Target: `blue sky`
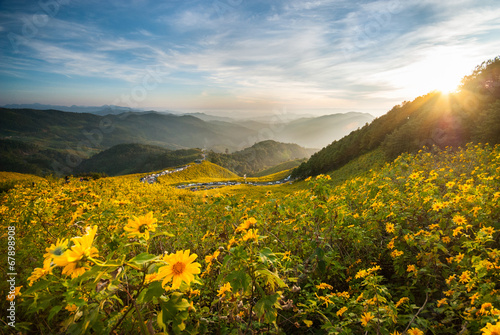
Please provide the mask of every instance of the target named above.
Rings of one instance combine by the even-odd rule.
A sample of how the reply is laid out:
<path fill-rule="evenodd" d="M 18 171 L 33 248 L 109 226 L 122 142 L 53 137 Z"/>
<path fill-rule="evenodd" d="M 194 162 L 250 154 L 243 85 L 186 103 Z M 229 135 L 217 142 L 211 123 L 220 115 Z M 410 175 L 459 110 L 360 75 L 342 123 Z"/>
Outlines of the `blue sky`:
<path fill-rule="evenodd" d="M 209 111 L 216 114 L 270 113 L 276 109 L 297 113 L 323 114 L 336 112 L 357 111 L 380 115 L 405 100 L 411 100 L 434 89 L 445 89 L 456 84 L 477 65 L 500 54 L 500 3 L 496 0 L 473 1 L 469 0 L 384 0 L 378 1 L 308 0 L 205 0 L 159 1 L 137 0 L 49 0 L 31 1 L 0 1 L 0 105 L 15 103 L 34 103 L 94 106 L 108 104 L 162 110 L 191 111 Z"/>

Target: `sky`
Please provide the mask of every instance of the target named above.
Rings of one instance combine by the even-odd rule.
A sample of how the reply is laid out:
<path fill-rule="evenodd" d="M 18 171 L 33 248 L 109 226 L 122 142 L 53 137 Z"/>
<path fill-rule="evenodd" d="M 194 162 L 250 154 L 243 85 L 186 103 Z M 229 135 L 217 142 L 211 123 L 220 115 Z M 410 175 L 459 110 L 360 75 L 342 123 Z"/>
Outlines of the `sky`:
<path fill-rule="evenodd" d="M 112 105 L 144 109 L 209 112 L 220 115 L 270 114 L 275 111 L 316 115 L 351 111 L 366 112 L 379 116 L 404 101 L 408 101 L 436 89 L 448 90 L 454 87 L 479 64 L 500 54 L 500 2 L 496 0 L 384 0 L 377 1 L 330 0 L 180 0 L 38 0 L 0 0 L 0 105 L 33 103 L 89 106 Z"/>

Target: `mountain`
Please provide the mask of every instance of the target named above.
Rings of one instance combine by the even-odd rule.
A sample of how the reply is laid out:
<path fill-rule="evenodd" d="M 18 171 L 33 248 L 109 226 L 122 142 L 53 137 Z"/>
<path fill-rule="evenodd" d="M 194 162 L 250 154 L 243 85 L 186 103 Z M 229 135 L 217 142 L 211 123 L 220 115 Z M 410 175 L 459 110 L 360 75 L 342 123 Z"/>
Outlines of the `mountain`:
<path fill-rule="evenodd" d="M 12 109 L 25 109 L 48 110 L 56 110 L 68 112 L 81 113 L 90 113 L 99 115 L 116 114 L 120 114 L 126 112 L 130 112 L 134 111 L 139 112 L 140 110 L 131 108 L 112 105 L 94 106 L 78 106 L 74 105 L 70 106 L 52 105 L 35 103 L 33 104 L 14 104 L 4 105 L 3 108 Z"/>
<path fill-rule="evenodd" d="M 495 144 L 500 143 L 500 58 L 498 57 L 478 66 L 471 75 L 463 79 L 461 89 L 458 93 L 446 95 L 436 91 L 417 98 L 411 102 L 405 102 L 392 108 L 389 112 L 339 140 L 333 142 L 315 154 L 307 161 L 294 170 L 293 175 L 297 177 L 303 177 L 325 173 L 338 169 L 353 160 L 363 155 L 378 149 L 382 152 L 385 160 L 390 161 L 405 152 L 416 152 L 424 146 L 430 147 L 434 146 L 442 148 L 463 146 L 470 142 Z"/>
<path fill-rule="evenodd" d="M 347 135 L 352 131 L 370 122 L 375 118 L 369 113 L 349 112 L 347 113 L 339 113 L 315 117 L 303 117 L 289 121 L 286 121 L 279 116 L 269 119 L 265 119 L 238 121 L 232 122 L 259 132 L 260 136 L 286 143 L 295 143 L 305 147 L 314 148 L 322 148 L 330 143 Z"/>
<path fill-rule="evenodd" d="M 312 149 L 306 149 L 296 144 L 286 143 L 282 143 L 271 140 L 267 140 L 255 144 L 248 148 L 232 153 L 217 153 L 212 151 L 208 153 L 207 159 L 211 162 L 230 170 L 240 175 L 247 174 L 252 174 L 288 161 L 309 157 L 316 150 Z"/>
<path fill-rule="evenodd" d="M 200 158 L 202 153 L 201 149 L 189 149 L 171 150 L 156 146 L 140 144 L 119 144 L 101 152 L 84 161 L 76 167 L 75 172 L 80 173 L 86 173 L 95 172 L 104 173 L 111 176 L 155 171 L 188 163 Z"/>
<path fill-rule="evenodd" d="M 44 149 L 34 144 L 19 141 L 0 139 L 0 171 L 7 171 L 33 174 L 41 176 L 50 174 L 54 172 L 53 163 L 60 164 L 65 161 L 66 155 L 58 151 L 50 149 Z"/>
<path fill-rule="evenodd" d="M 275 139 L 282 142 L 290 142 L 297 143 L 306 147 L 317 148 L 321 148 L 327 145 L 333 141 L 341 138 L 347 135 L 352 131 L 366 124 L 371 122 L 374 118 L 371 114 L 354 112 L 340 113 L 311 118 L 302 118 L 285 124 L 280 128 L 278 124 Z"/>
<path fill-rule="evenodd" d="M 193 116 L 204 121 L 209 121 L 207 122 L 214 121 L 232 122 L 235 120 L 229 117 L 225 117 L 217 116 L 199 112 L 195 112 L 197 113 L 186 113 L 181 115 L 186 115 Z"/>
<path fill-rule="evenodd" d="M 223 145 L 233 150 L 242 149 L 236 145 L 242 143 L 242 138 L 254 137 L 256 132 L 242 126 L 226 123 L 220 125 L 206 122 L 192 116 L 182 116 L 152 112 L 146 112 L 142 113 L 130 112 L 114 115 L 101 116 L 87 113 L 72 113 L 53 110 L 11 109 L 0 108 L 0 137 L 35 143 L 42 147 L 60 150 L 72 150 L 77 151 L 79 156 L 86 158 L 98 152 L 118 144 L 129 143 L 138 143 L 156 145 L 171 149 L 202 147 L 209 148 L 213 145 Z"/>

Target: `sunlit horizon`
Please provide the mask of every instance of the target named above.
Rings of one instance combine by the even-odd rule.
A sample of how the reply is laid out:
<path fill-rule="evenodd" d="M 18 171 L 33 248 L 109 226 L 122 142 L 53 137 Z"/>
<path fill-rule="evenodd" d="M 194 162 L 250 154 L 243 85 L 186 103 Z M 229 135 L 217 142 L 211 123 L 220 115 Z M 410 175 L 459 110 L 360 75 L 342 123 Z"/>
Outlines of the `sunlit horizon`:
<path fill-rule="evenodd" d="M 214 2 L 192 1 L 173 1 L 162 3 L 144 0 L 96 3 L 56 2 L 52 7 L 29 1 L 3 1 L 0 10 L 0 58 L 0 105 L 34 103 L 69 106 L 90 106 L 113 105 L 148 110 L 184 112 L 204 112 L 242 117 L 271 114 L 281 111 L 312 116 L 355 111 L 380 116 L 396 105 L 436 90 L 452 92 L 477 65 L 498 55 L 500 44 L 499 26 L 500 4 L 493 0 L 480 2 L 466 0 L 457 5 L 451 2 L 382 0 L 369 2 L 353 1 L 277 1 L 271 3 L 247 0 Z"/>

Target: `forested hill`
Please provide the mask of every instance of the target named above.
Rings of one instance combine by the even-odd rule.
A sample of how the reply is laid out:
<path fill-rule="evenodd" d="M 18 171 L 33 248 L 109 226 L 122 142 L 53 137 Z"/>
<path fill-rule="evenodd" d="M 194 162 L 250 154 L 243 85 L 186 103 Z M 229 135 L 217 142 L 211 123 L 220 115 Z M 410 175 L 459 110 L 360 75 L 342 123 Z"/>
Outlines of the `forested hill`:
<path fill-rule="evenodd" d="M 296 177 L 304 177 L 333 171 L 364 154 L 381 147 L 385 160 L 390 161 L 403 152 L 416 152 L 424 146 L 431 147 L 435 145 L 442 148 L 449 146 L 463 146 L 470 141 L 495 144 L 500 142 L 500 57 L 478 65 L 471 75 L 464 78 L 459 92 L 449 95 L 433 92 L 417 98 L 411 102 L 405 102 L 393 108 L 387 113 L 341 139 L 332 143 L 312 156 L 308 161 L 300 165 L 292 174 Z"/>
<path fill-rule="evenodd" d="M 68 147 L 81 153 L 88 153 L 87 157 L 118 144 L 129 143 L 137 143 L 161 146 L 170 149 L 182 149 L 198 147 L 211 147 L 211 145 L 222 145 L 234 149 L 242 149 L 231 147 L 236 143 L 240 143 L 242 137 L 250 137 L 255 135 L 255 131 L 246 128 L 240 125 L 226 123 L 222 125 L 209 123 L 192 116 L 181 116 L 154 112 L 142 113 L 135 113 L 131 112 L 118 115 L 101 116 L 87 113 L 75 113 L 52 110 L 10 109 L 0 108 L 0 137 L 36 144 L 44 148 L 59 150 L 66 150 Z"/>
<path fill-rule="evenodd" d="M 95 172 L 104 173 L 111 176 L 139 173 L 154 171 L 185 164 L 192 162 L 200 158 L 202 153 L 201 149 L 189 149 L 169 150 L 161 147 L 141 144 L 120 144 L 99 153 L 84 161 L 74 169 L 76 173 L 86 173 Z"/>
<path fill-rule="evenodd" d="M 255 144 L 248 148 L 232 153 L 216 153 L 212 151 L 208 153 L 207 159 L 212 162 L 236 173 L 240 175 L 247 174 L 254 174 L 264 169 L 269 168 L 287 161 L 309 157 L 315 150 L 304 148 L 296 144 L 278 142 L 271 140 L 267 140 Z"/>

